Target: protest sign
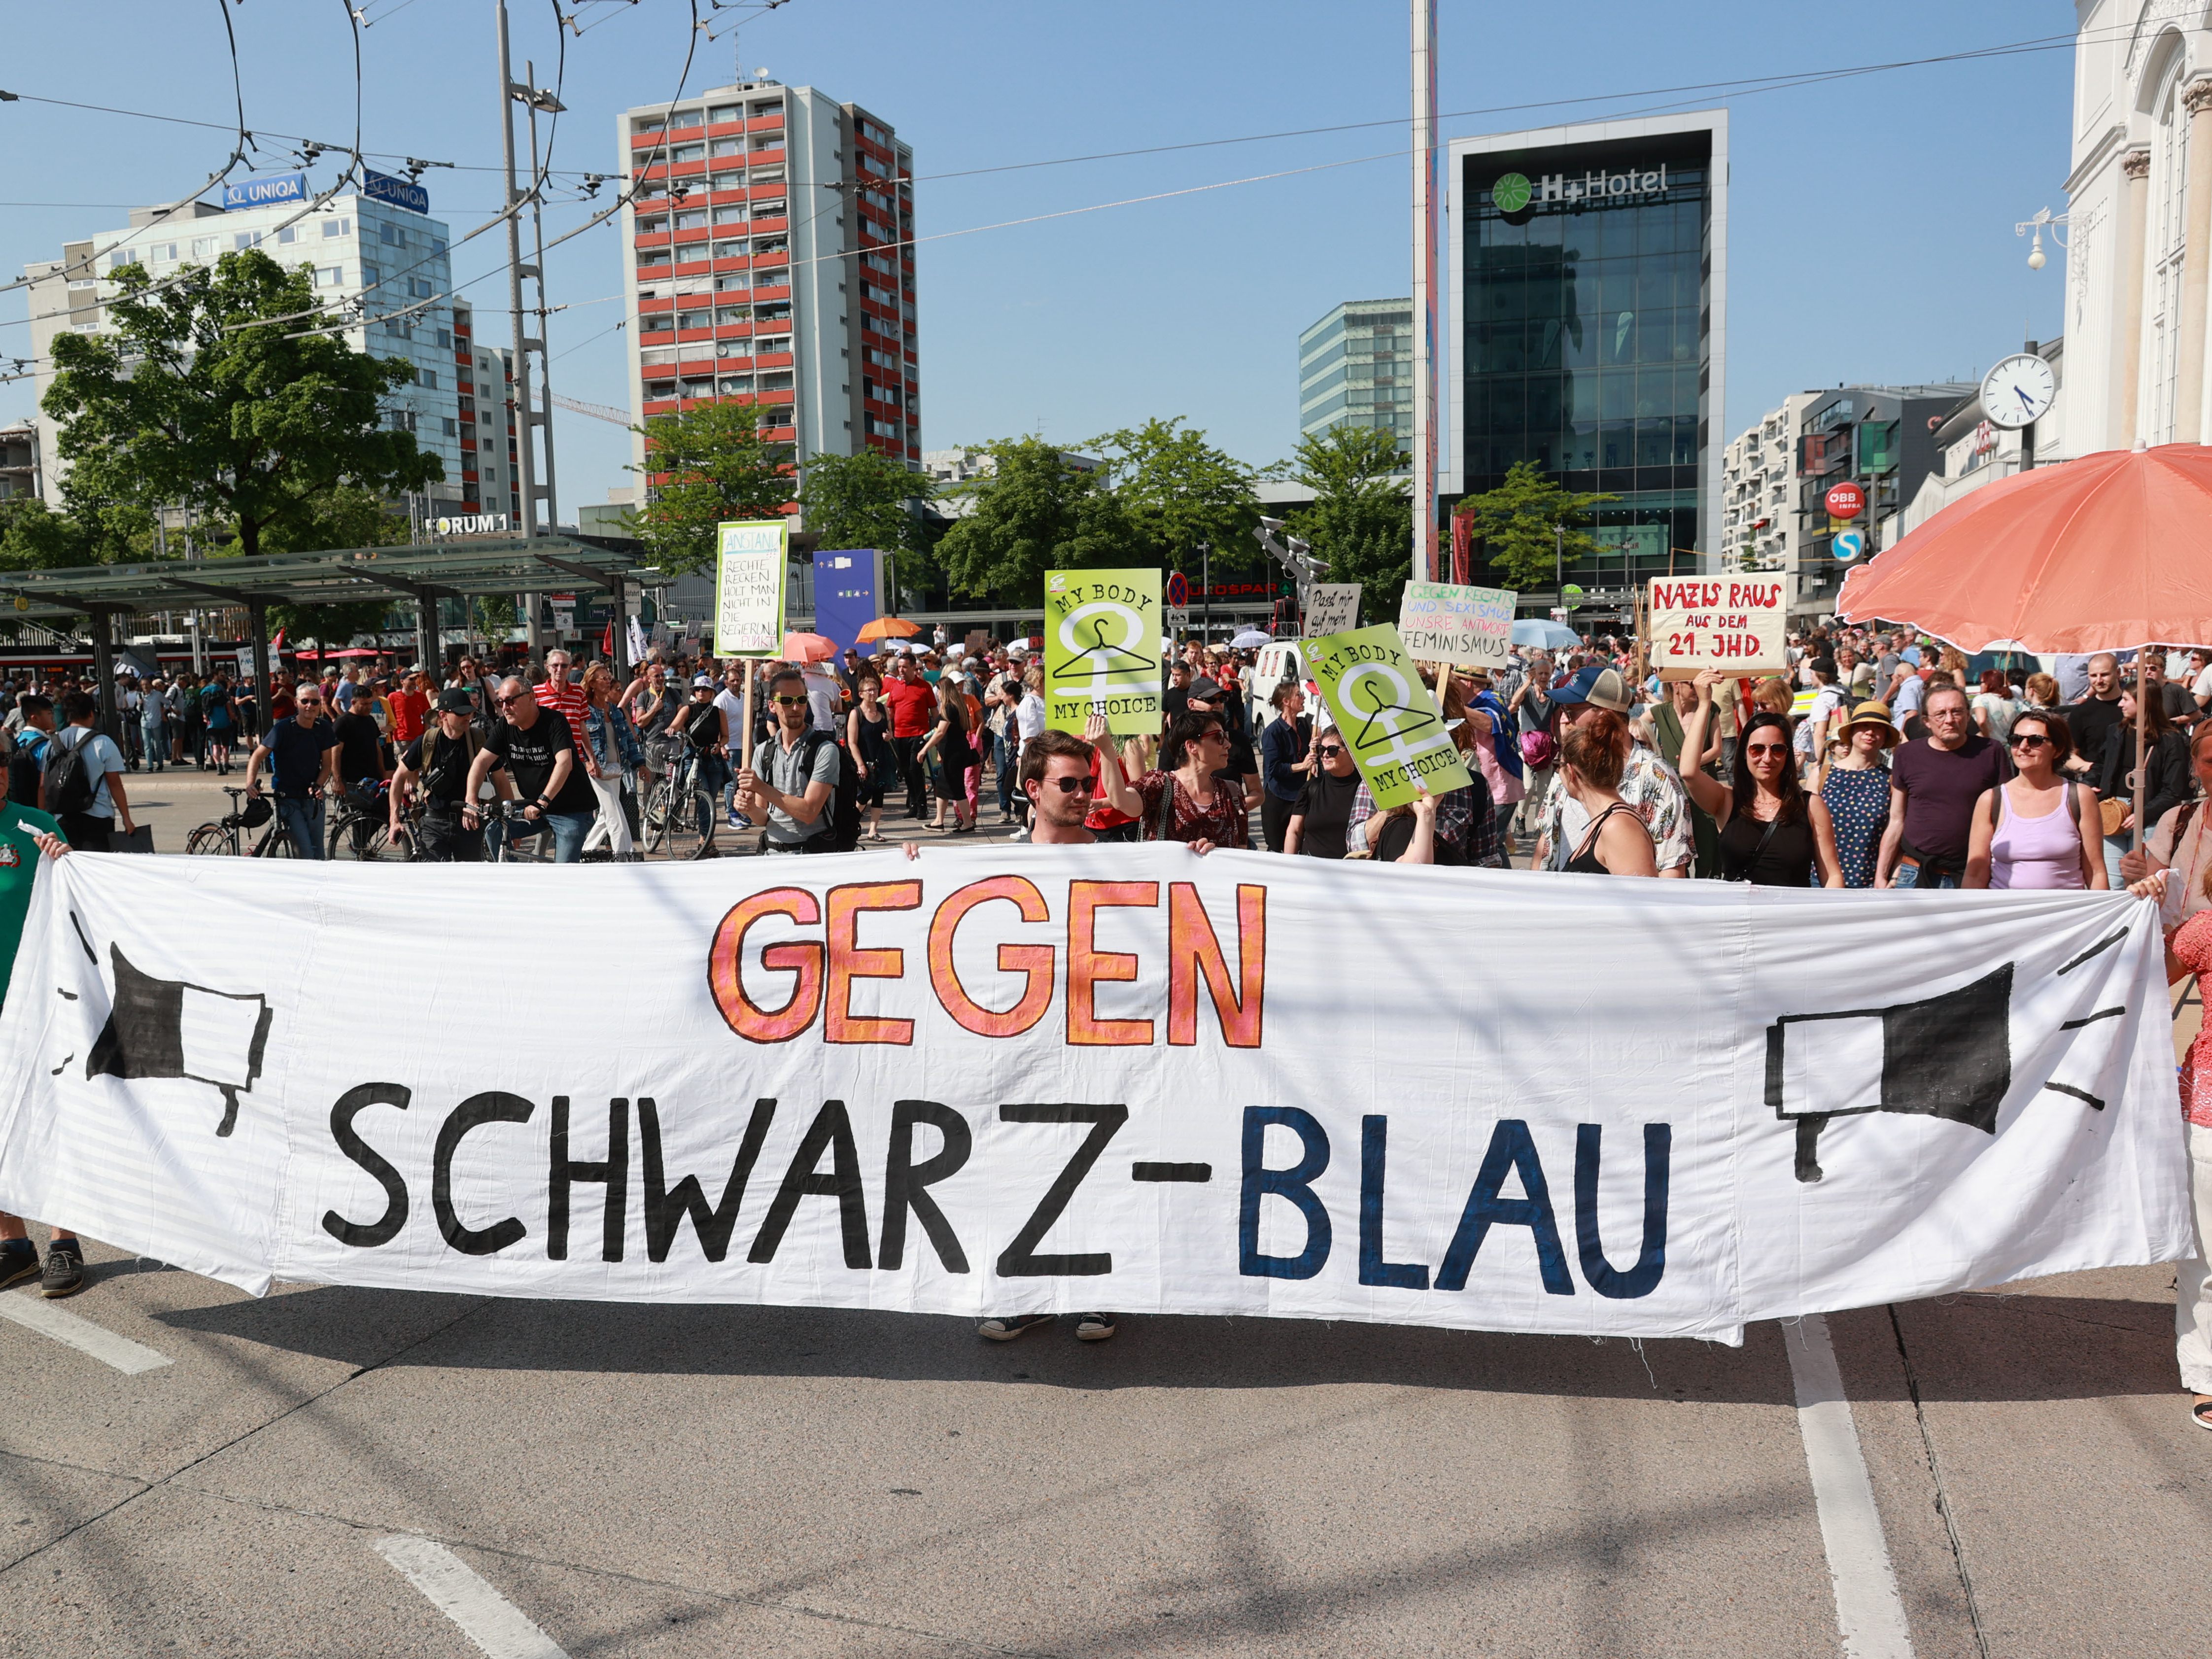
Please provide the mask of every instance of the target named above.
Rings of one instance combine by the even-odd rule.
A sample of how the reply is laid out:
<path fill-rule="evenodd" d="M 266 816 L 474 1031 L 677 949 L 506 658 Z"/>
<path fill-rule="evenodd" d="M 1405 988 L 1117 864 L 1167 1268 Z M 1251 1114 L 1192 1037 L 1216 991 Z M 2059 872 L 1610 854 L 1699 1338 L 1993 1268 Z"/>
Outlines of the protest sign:
<path fill-rule="evenodd" d="M 1303 641 L 1303 653 L 1336 728 L 1342 733 L 1379 809 L 1388 809 L 1416 799 L 1415 779 L 1433 796 L 1469 785 L 1471 780 L 1438 709 L 1395 629 L 1388 623 Z"/>
<path fill-rule="evenodd" d="M 1778 578 L 1735 576 L 1726 578 L 1653 578 L 1650 583 L 1648 623 L 1651 665 L 1666 679 L 1690 678 L 1705 667 L 1716 667 L 1738 676 L 1784 672 L 1787 668 L 1785 584 Z"/>
<path fill-rule="evenodd" d="M 1504 668 L 1509 659 L 1511 629 L 1517 594 L 1494 588 L 1408 580 L 1402 597 L 1398 630 L 1407 651 L 1419 660 L 1494 670 Z"/>
<path fill-rule="evenodd" d="M 1316 583 L 1307 586 L 1304 596 L 1304 637 L 1311 639 L 1349 630 L 1357 627 L 1361 585 L 1358 583 Z"/>
<path fill-rule="evenodd" d="M 1155 733 L 1159 730 L 1164 669 L 1160 572 L 1156 568 L 1046 572 L 1045 580 L 1045 686 L 1048 727 L 1080 733 L 1094 711 L 1103 710 L 1115 733 Z"/>
<path fill-rule="evenodd" d="M 1470 940 L 1549 938 L 1596 915 L 1590 879 L 1293 859 L 1160 844 L 609 866 L 587 881 L 538 872 L 578 938 L 624 938 L 650 915 L 659 973 L 537 976 L 495 1023 L 434 975 L 370 975 L 330 999 L 325 963 L 402 959 L 425 939 L 493 936 L 514 917 L 512 887 L 451 867 L 72 856 L 41 865 L 0 1030 L 0 1206 L 259 1293 L 274 1278 L 471 1294 L 858 1307 L 975 1316 L 1008 1310 L 1237 1314 L 1736 1341 L 1745 1322 L 1979 1288 L 2033 1274 L 2187 1256 L 2193 1243 L 2154 904 L 2098 892 L 1795 892 L 1709 883 L 1604 881 L 1605 973 L 1574 952 L 1522 952 L 1509 975 L 1433 972 Z M 1903 930 L 1943 939 L 1942 962 L 1901 993 L 1885 942 Z"/>
<path fill-rule="evenodd" d="M 780 650 L 783 633 L 788 521 L 780 519 L 769 521 L 723 523 L 718 526 L 714 653 L 724 657 L 769 658 Z"/>

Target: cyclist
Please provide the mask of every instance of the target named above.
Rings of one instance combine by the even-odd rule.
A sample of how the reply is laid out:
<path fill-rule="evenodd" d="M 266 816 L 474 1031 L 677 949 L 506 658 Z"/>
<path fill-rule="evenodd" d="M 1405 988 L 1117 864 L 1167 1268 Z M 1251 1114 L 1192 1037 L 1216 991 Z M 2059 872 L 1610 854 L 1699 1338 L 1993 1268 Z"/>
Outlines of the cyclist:
<path fill-rule="evenodd" d="M 720 796 L 729 775 L 727 748 L 735 727 L 719 706 L 713 677 L 702 672 L 692 680 L 692 701 L 674 711 L 668 730 L 672 737 L 680 737 L 694 754 L 693 792 L 697 803 L 699 833 L 703 842 L 712 828 L 711 814 L 719 809 Z"/>
<path fill-rule="evenodd" d="M 509 772 L 526 805 L 522 825 L 499 819 L 487 842 L 493 856 L 509 837 L 552 830 L 556 863 L 576 863 L 596 811 L 596 798 L 580 763 L 574 738 L 566 717 L 541 709 L 529 688 L 518 678 L 503 680 L 494 701 L 502 715 L 471 765 L 464 796 L 463 823 L 471 829 L 483 820 L 477 801 L 482 785 L 493 771 Z"/>
<path fill-rule="evenodd" d="M 314 682 L 301 681 L 292 698 L 279 692 L 270 701 L 270 727 L 252 750 L 247 766 L 246 787 L 249 796 L 258 793 L 258 778 L 265 764 L 273 775 L 276 811 L 299 858 L 319 860 L 324 857 L 325 798 L 337 790 L 337 757 L 340 741 L 333 723 L 323 720 L 323 694 Z"/>
<path fill-rule="evenodd" d="M 417 856 L 424 861 L 479 862 L 483 858 L 483 836 L 480 826 L 464 822 L 470 771 L 480 748 L 471 721 L 475 708 L 470 690 L 459 686 L 441 690 L 434 715 L 434 729 L 404 746 L 390 794 L 390 834 L 396 843 L 404 832 L 406 806 L 411 791 L 420 788 L 423 803 L 416 833 Z"/>
<path fill-rule="evenodd" d="M 841 755 L 833 736 L 806 742 L 813 719 L 804 673 L 787 666 L 775 672 L 766 689 L 777 722 L 774 739 L 755 752 L 755 763 L 763 769 L 743 769 L 737 775 L 737 805 L 753 822 L 766 822 L 764 850 L 777 854 L 819 854 L 834 850 L 833 824 L 829 805 L 839 780 Z"/>

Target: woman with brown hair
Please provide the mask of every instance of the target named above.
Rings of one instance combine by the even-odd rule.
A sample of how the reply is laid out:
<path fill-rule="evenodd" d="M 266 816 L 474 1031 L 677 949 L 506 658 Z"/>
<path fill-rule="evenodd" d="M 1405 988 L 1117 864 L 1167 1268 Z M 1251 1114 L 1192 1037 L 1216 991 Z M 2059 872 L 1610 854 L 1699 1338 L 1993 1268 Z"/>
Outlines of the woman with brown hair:
<path fill-rule="evenodd" d="M 1719 824 L 1722 879 L 1759 884 L 1799 887 L 1813 884 L 1839 888 L 1844 884 L 1829 811 L 1820 798 L 1805 792 L 1792 758 L 1792 737 L 1787 715 L 1762 709 L 1746 724 L 1736 750 L 1733 782 L 1723 784 L 1694 769 L 1680 775 L 1692 799 Z M 1712 708 L 1711 690 L 1725 677 L 1710 667 L 1698 674 L 1698 702 L 1685 726 L 1685 749 L 1701 753 Z"/>
<path fill-rule="evenodd" d="M 955 677 L 945 674 L 936 684 L 938 721 L 918 750 L 917 760 L 925 764 L 933 752 L 938 761 L 933 780 L 939 801 L 938 814 L 933 827 L 942 830 L 944 809 L 949 803 L 953 813 L 952 834 L 967 833 L 975 829 L 976 809 L 975 785 L 975 756 L 969 733 L 970 722 L 968 703 Z"/>
<path fill-rule="evenodd" d="M 1632 742 L 1625 720 L 1612 710 L 1601 710 L 1571 725 L 1562 735 L 1558 785 L 1566 789 L 1589 815 L 1589 827 L 1564 867 L 1566 872 L 1656 877 L 1657 870 L 1652 837 L 1638 813 L 1620 798 L 1619 788 Z"/>

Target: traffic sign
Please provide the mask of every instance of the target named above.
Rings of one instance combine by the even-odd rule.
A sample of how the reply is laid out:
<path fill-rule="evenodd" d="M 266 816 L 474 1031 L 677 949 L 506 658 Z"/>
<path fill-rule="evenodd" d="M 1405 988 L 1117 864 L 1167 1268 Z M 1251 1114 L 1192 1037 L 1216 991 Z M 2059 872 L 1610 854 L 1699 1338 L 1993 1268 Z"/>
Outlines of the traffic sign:
<path fill-rule="evenodd" d="M 1856 483 L 1846 481 L 1832 485 L 1825 495 L 1825 505 L 1830 515 L 1836 519 L 1847 520 L 1855 518 L 1864 510 L 1866 501 L 1864 489 Z"/>
<path fill-rule="evenodd" d="M 1577 585 L 1570 583 L 1563 586 L 1560 591 L 1561 602 L 1571 609 L 1580 605 L 1585 596 L 1583 589 Z"/>
<path fill-rule="evenodd" d="M 1864 532 L 1857 530 L 1840 530 L 1834 537 L 1832 544 L 1832 556 L 1839 562 L 1850 562 L 1860 556 L 1865 550 Z"/>
<path fill-rule="evenodd" d="M 1164 596 L 1164 605 L 1171 609 L 1186 609 L 1189 603 L 1189 586 L 1187 579 L 1182 572 L 1178 571 L 1168 574 Z"/>

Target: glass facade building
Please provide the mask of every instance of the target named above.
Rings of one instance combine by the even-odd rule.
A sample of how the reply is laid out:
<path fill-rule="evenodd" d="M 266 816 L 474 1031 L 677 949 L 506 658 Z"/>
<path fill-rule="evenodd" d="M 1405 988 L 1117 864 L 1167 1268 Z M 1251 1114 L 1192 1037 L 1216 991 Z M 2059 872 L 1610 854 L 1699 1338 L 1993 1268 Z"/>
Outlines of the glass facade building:
<path fill-rule="evenodd" d="M 1618 496 L 1596 510 L 1598 555 L 1569 566 L 1567 578 L 1591 589 L 1622 590 L 1652 576 L 1701 568 L 1715 546 L 1720 458 L 1711 437 L 1721 410 L 1725 271 L 1725 117 L 1707 114 L 1461 141 L 1452 147 L 1454 323 L 1446 337 L 1458 356 L 1445 381 L 1452 403 L 1444 490 L 1462 495 L 1496 488 L 1514 464 L 1531 461 L 1567 489 Z"/>
<path fill-rule="evenodd" d="M 1404 298 L 1340 304 L 1302 333 L 1300 340 L 1300 435 L 1316 435 L 1343 424 L 1360 425 L 1393 433 L 1401 447 L 1410 453 L 1413 441 L 1413 373 L 1411 301 Z"/>

